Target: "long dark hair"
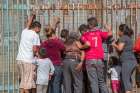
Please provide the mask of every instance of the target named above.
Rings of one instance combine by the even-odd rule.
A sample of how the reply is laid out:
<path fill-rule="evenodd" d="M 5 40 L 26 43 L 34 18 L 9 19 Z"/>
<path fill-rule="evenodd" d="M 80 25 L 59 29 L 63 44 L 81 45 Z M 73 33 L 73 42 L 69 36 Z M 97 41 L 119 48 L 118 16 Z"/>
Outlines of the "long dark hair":
<path fill-rule="evenodd" d="M 61 38 L 65 38 L 66 39 L 67 38 L 69 34 L 69 30 L 67 29 L 62 29 L 61 32 Z"/>
<path fill-rule="evenodd" d="M 132 29 L 128 27 L 129 26 L 125 24 L 121 24 L 119 27 L 119 29 L 122 33 L 123 31 L 123 34 L 129 36 L 130 38 L 133 34 L 133 30 Z"/>

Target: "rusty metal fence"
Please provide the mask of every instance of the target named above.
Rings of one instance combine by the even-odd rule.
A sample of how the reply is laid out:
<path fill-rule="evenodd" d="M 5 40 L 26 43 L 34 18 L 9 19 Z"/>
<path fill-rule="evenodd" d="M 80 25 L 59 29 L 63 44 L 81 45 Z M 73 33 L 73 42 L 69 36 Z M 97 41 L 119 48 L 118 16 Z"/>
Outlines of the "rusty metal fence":
<path fill-rule="evenodd" d="M 126 23 L 131 26 L 134 30 L 134 39 L 135 39 L 139 32 L 140 28 L 140 0 L 0 0 L 0 93 L 18 93 L 18 84 L 19 86 L 16 65 L 16 58 L 19 42 L 22 29 L 24 29 L 27 18 L 33 10 L 37 12 L 37 20 L 41 22 L 42 26 L 42 31 L 40 34 L 41 38 L 44 39 L 43 30 L 44 27 L 48 24 L 54 22 L 52 21 L 55 16 L 59 16 L 61 19 L 60 27 L 58 29 L 58 34 L 59 34 L 62 28 L 66 28 L 70 30 L 71 31 L 77 31 L 78 26 L 81 24 L 86 23 L 86 19 L 90 16 L 95 16 L 98 18 L 101 28 L 103 23 L 106 23 L 111 25 L 113 30 L 114 35 L 117 39 L 116 31 L 117 33 L 118 27 L 121 23 Z"/>

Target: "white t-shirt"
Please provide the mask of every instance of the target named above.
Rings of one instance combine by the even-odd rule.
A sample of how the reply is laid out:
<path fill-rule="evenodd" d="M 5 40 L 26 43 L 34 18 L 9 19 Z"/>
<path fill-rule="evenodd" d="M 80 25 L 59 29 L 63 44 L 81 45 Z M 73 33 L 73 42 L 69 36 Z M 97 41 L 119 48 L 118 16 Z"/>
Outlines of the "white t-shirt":
<path fill-rule="evenodd" d="M 118 67 L 113 67 L 109 69 L 108 73 L 112 74 L 111 75 L 111 80 L 120 80 L 121 68 L 120 66 L 116 66 Z"/>
<path fill-rule="evenodd" d="M 44 85 L 48 85 L 49 78 L 49 74 L 53 75 L 54 71 L 54 67 L 50 59 L 48 58 L 44 58 L 46 59 L 36 59 L 37 69 L 37 79 L 36 84 Z"/>
<path fill-rule="evenodd" d="M 27 29 L 25 29 L 22 31 L 20 43 L 18 53 L 16 61 L 17 60 L 18 60 L 29 63 L 32 63 L 32 61 L 34 57 L 33 50 L 33 46 L 36 45 L 40 45 L 40 41 L 39 36 L 35 31 L 31 30 L 30 30 L 26 28 Z"/>

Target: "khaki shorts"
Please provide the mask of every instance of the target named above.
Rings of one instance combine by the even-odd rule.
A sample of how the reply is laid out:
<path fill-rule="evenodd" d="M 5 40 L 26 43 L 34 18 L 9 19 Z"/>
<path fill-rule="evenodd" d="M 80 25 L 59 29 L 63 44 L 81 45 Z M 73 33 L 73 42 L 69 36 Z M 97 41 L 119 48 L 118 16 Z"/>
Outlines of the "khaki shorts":
<path fill-rule="evenodd" d="M 18 61 L 17 68 L 18 66 L 18 74 L 21 81 L 20 82 L 20 86 L 19 87 L 23 89 L 29 89 L 36 88 L 35 79 L 36 72 L 35 69 L 36 68 L 35 65 L 34 65 L 30 63 L 26 63 L 22 61 Z"/>

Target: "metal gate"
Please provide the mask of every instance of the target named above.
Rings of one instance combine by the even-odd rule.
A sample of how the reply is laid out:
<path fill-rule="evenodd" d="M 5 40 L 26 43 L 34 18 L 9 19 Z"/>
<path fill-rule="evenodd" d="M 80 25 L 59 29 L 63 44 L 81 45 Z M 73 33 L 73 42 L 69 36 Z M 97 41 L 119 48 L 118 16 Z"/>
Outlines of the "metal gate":
<path fill-rule="evenodd" d="M 140 25 L 140 13 L 140 0 L 0 0 L 0 93 L 18 93 L 18 84 L 19 86 L 16 65 L 16 61 L 15 61 L 17 53 L 21 32 L 25 25 L 27 18 L 33 9 L 37 12 L 37 20 L 41 22 L 42 26 L 41 38 L 44 39 L 43 33 L 43 29 L 46 25 L 47 24 L 52 23 L 52 21 L 55 16 L 60 16 L 61 20 L 60 26 L 58 30 L 58 34 L 59 34 L 61 29 L 63 28 L 67 28 L 71 31 L 77 31 L 78 26 L 81 24 L 86 23 L 86 19 L 90 16 L 96 16 L 101 24 L 104 23 L 111 24 L 111 25 L 113 29 L 114 36 L 117 37 L 116 33 L 118 29 L 119 24 L 123 23 L 127 23 L 128 24 L 133 28 L 135 32 L 134 34 L 134 38 L 136 38 L 136 35 L 139 33 Z"/>

